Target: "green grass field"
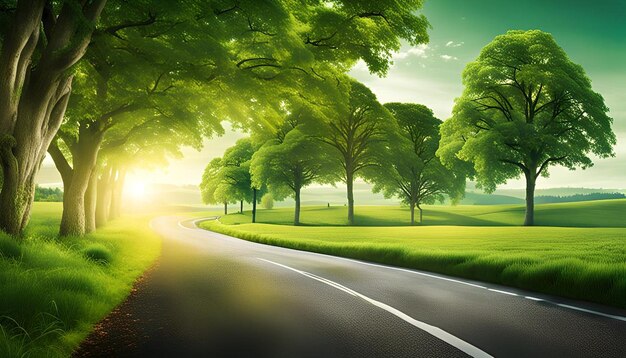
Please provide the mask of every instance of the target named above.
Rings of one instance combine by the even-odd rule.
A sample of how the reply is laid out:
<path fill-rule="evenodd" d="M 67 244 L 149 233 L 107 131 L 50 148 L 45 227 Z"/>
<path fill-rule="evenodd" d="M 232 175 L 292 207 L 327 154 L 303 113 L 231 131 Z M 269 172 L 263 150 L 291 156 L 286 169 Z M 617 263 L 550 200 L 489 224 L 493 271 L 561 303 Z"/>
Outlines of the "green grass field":
<path fill-rule="evenodd" d="M 104 228 L 83 238 L 58 238 L 57 234 L 61 211 L 61 203 L 35 203 L 30 224 L 23 241 L 19 243 L 13 238 L 0 232 L 0 357 L 67 357 L 89 333 L 94 325 L 127 297 L 135 280 L 154 263 L 160 252 L 161 239 L 148 229 L 148 217 L 131 217 L 114 221 Z"/>
<path fill-rule="evenodd" d="M 626 227 L 626 200 L 622 199 L 610 200 L 537 205 L 535 214 L 536 226 L 597 227 Z M 424 207 L 424 225 L 499 226 L 507 226 L 522 225 L 524 218 L 524 205 L 460 205 L 456 206 L 428 205 Z M 409 225 L 410 213 L 408 208 L 397 206 L 358 206 L 355 210 L 355 220 L 357 226 L 400 226 Z M 325 206 L 302 207 L 301 220 L 303 226 L 340 226 L 347 225 L 347 207 L 341 206 L 333 206 L 329 208 Z M 257 223 L 293 225 L 293 208 L 278 208 L 270 210 L 258 210 Z M 225 224 L 251 223 L 251 213 L 247 210 L 244 215 L 234 214 L 223 217 L 221 221 Z"/>
<path fill-rule="evenodd" d="M 317 226 L 296 227 L 284 225 L 290 223 L 292 211 L 287 209 L 259 210 L 258 219 L 264 223 L 250 224 L 249 213 L 224 216 L 218 221 L 201 223 L 205 228 L 257 242 L 425 270 L 501 284 L 626 308 L 626 199 L 591 202 L 541 205 L 537 207 L 536 217 L 538 224 L 547 226 L 527 227 L 511 226 L 523 222 L 523 206 L 460 206 L 454 207 L 430 206 L 425 209 L 426 226 L 388 226 L 393 225 L 406 225 L 409 209 L 397 207 L 356 207 L 357 223 L 371 227 L 328 226 L 344 224 L 345 208 L 305 207 L 301 216 L 305 224 Z"/>

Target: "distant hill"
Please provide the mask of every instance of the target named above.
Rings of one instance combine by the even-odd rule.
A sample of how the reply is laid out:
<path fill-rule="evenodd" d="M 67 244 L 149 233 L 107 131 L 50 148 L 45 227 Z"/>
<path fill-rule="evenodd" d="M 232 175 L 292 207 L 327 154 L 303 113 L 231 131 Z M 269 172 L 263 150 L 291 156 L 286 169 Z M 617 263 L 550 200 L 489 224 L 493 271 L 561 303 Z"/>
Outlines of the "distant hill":
<path fill-rule="evenodd" d="M 516 204 L 520 204 L 524 203 L 524 199 L 506 195 L 491 194 L 487 194 L 474 192 L 466 192 L 464 199 L 461 200 L 460 204 L 467 205 L 493 205 Z"/>
<path fill-rule="evenodd" d="M 573 188 L 554 188 L 550 189 L 537 189 L 536 194 L 536 203 L 583 201 L 614 198 L 620 198 L 626 191 L 617 189 Z M 206 208 L 207 206 L 202 203 L 199 188 L 193 185 L 178 186 L 169 184 L 157 184 L 150 187 L 154 198 L 153 203 L 161 205 L 172 205 L 198 207 Z M 492 194 L 485 194 L 469 183 L 465 198 L 459 203 L 466 205 L 491 205 L 524 204 L 525 191 L 521 189 L 503 189 L 497 190 Z M 342 206 L 347 203 L 345 187 L 339 184 L 335 187 L 327 185 L 315 185 L 302 190 L 302 205 L 321 205 Z M 398 205 L 401 201 L 397 199 L 385 199 L 382 194 L 371 193 L 371 185 L 358 180 L 354 186 L 355 201 L 357 205 Z M 295 203 L 289 198 L 281 202 L 275 202 L 275 207 L 291 207 Z M 228 210 L 238 210 L 238 204 L 231 204 Z M 245 204 L 246 211 L 250 205 Z"/>
<path fill-rule="evenodd" d="M 583 194 L 578 194 L 567 196 L 539 196 L 535 198 L 535 203 L 539 204 L 546 203 L 553 203 L 576 202 L 599 200 L 622 199 L 626 198 L 626 196 L 622 193 L 601 193 L 593 192 L 595 193 Z"/>
<path fill-rule="evenodd" d="M 567 196 L 580 195 L 598 193 L 619 193 L 626 194 L 626 189 L 614 189 L 592 188 L 561 187 L 562 188 L 558 188 L 536 189 L 535 194 L 536 197 L 541 196 L 558 196 L 562 197 Z M 525 189 L 497 189 L 493 194 L 498 195 L 502 195 L 525 199 Z M 482 193 L 482 191 L 474 188 L 470 188 L 468 184 L 467 192 L 471 192 Z"/>

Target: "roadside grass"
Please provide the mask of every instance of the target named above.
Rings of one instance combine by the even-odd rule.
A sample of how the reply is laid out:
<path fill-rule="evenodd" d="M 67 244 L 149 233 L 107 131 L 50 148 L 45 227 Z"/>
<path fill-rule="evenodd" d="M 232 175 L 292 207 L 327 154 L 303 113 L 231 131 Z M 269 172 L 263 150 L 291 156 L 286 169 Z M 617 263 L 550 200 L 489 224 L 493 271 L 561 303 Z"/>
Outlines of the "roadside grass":
<path fill-rule="evenodd" d="M 104 228 L 82 238 L 71 237 L 59 238 L 57 234 L 61 211 L 61 203 L 34 203 L 31 222 L 23 239 L 19 242 L 4 233 L 0 234 L 0 357 L 67 357 L 91 331 L 94 324 L 101 320 L 129 294 L 135 280 L 154 263 L 161 250 L 161 239 L 148 228 L 148 217 L 129 217 L 113 221 Z"/>
<path fill-rule="evenodd" d="M 623 215 L 626 211 L 626 199 L 607 200 L 569 203 L 561 203 L 536 205 L 535 220 L 537 226 L 598 227 L 626 227 L 626 220 Z M 434 205 L 424 205 L 424 225 L 501 226 L 516 226 L 524 223 L 524 205 L 460 205 L 456 206 Z M 409 225 L 410 213 L 408 207 L 394 206 L 356 206 L 355 211 L 355 221 L 357 226 L 400 226 Z M 301 221 L 303 226 L 340 226 L 347 225 L 347 208 L 343 206 L 302 206 Z M 271 210 L 258 209 L 257 222 L 262 223 L 285 225 L 293 225 L 293 208 L 276 208 Z M 225 224 L 239 224 L 251 222 L 251 212 L 246 210 L 243 214 L 233 214 L 222 217 L 221 221 Z"/>
<path fill-rule="evenodd" d="M 626 211 L 626 199 L 594 202 L 539 205 L 537 216 L 547 225 L 573 226 L 580 220 L 583 226 L 592 226 L 594 220 L 608 227 L 513 227 L 509 221 L 515 211 L 515 206 L 483 207 L 430 207 L 431 219 L 443 216 L 448 224 L 453 216 L 458 226 L 382 226 L 406 214 L 406 209 L 389 207 L 357 207 L 355 211 L 368 218 L 371 227 L 323 226 L 296 227 L 284 225 L 244 223 L 248 216 L 235 214 L 222 217 L 219 221 L 201 222 L 200 227 L 256 242 L 423 270 L 500 284 L 566 297 L 626 308 L 626 230 L 623 216 Z M 332 221 L 339 209 L 305 208 L 303 215 L 309 224 L 321 225 Z M 275 210 L 259 211 L 258 217 L 262 220 L 284 224 L 288 213 Z M 490 216 L 490 221 L 497 221 L 494 225 L 471 226 L 474 219 L 471 215 L 481 217 Z M 451 210 L 451 214 L 446 216 L 445 209 Z"/>

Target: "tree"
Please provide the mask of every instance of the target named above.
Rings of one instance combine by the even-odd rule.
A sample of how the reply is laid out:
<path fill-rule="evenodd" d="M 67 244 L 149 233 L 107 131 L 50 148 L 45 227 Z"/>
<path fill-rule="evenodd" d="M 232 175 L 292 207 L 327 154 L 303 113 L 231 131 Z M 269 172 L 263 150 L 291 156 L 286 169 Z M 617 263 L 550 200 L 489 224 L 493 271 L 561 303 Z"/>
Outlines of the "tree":
<path fill-rule="evenodd" d="M 442 201 L 446 195 L 454 199 L 460 198 L 464 191 L 465 177 L 455 173 L 442 165 L 439 159 L 435 154 L 438 148 L 440 139 L 439 127 L 442 122 L 434 116 L 432 111 L 425 106 L 419 104 L 397 103 L 388 103 L 383 105 L 392 113 L 396 123 L 386 132 L 387 138 L 385 147 L 382 151 L 382 168 L 377 167 L 366 171 L 365 177 L 374 184 L 373 192 L 383 192 L 386 198 L 397 196 L 410 207 L 411 217 L 411 225 L 415 224 L 415 207 L 419 208 L 419 222 L 422 223 L 423 213 L 420 204 L 432 204 L 437 201 Z"/>
<path fill-rule="evenodd" d="M 199 186 L 201 193 L 202 200 L 204 204 L 224 204 L 224 215 L 228 215 L 228 198 L 221 196 L 225 193 L 223 190 L 217 191 L 222 182 L 221 174 L 220 172 L 222 168 L 222 158 L 214 158 L 207 166 L 203 173 L 202 180 Z"/>
<path fill-rule="evenodd" d="M 0 56 L 0 165 L 3 178 L 0 194 L 0 228 L 10 234 L 19 234 L 27 224 L 34 195 L 35 177 L 48 147 L 60 125 L 69 99 L 73 77 L 71 69 L 82 57 L 90 41 L 94 26 L 107 0 L 97 0 L 86 2 L 70 1 L 18 0 L 14 9 L 1 9 Z"/>
<path fill-rule="evenodd" d="M 110 181 L 107 177 L 116 177 L 114 171 L 103 171 L 103 175 L 98 182 L 99 153 L 103 144 L 113 140 L 117 146 L 127 145 L 128 138 L 145 127 L 167 135 L 172 135 L 173 130 L 195 131 L 200 136 L 223 131 L 217 118 L 213 116 L 215 109 L 196 92 L 208 93 L 198 71 L 189 69 L 190 63 L 198 63 L 205 59 L 193 51 L 196 44 L 185 44 L 194 55 L 186 55 L 173 50 L 175 41 L 180 42 L 171 29 L 183 15 L 168 13 L 169 8 L 167 3 L 149 0 L 144 3 L 121 3 L 115 13 L 105 12 L 82 62 L 77 66 L 73 92 L 63 124 L 49 150 L 63 179 L 65 200 L 60 228 L 61 235 L 80 235 L 95 229 L 96 223 L 101 226 L 106 216 L 103 210 L 93 210 L 95 202 L 95 183 L 107 186 Z M 111 191 L 101 187 L 101 207 L 109 208 L 106 202 L 111 198 Z M 68 150 L 61 150 L 58 146 L 64 146 Z M 189 144 L 185 140 L 178 145 Z"/>
<path fill-rule="evenodd" d="M 272 194 L 270 193 L 266 193 L 261 199 L 261 203 L 264 208 L 268 210 L 269 210 L 273 209 L 274 205 L 274 199 Z"/>
<path fill-rule="evenodd" d="M 196 80 L 215 83 L 217 89 L 239 95 L 213 95 L 209 105 L 229 104 L 230 114 L 221 118 L 232 120 L 239 116 L 242 126 L 253 126 L 241 114 L 251 110 L 243 104 L 259 103 L 270 107 L 283 96 L 332 89 L 336 73 L 344 72 L 360 59 L 364 60 L 372 72 L 382 75 L 388 68 L 392 51 L 399 49 L 401 38 L 411 44 L 426 43 L 428 23 L 423 15 L 414 14 L 422 5 L 422 0 L 369 4 L 343 0 L 315 2 L 302 6 L 298 3 L 274 1 L 223 2 L 120 1 L 110 0 L 102 16 L 103 26 L 96 28 L 96 34 L 120 44 L 112 48 L 144 57 L 144 64 L 160 64 L 155 58 L 142 51 L 135 52 L 145 40 L 149 47 L 163 41 L 175 46 L 160 46 L 169 50 L 162 52 L 180 58 L 179 67 L 165 69 L 168 76 L 194 73 Z M 92 41 L 91 36 L 106 0 L 83 2 L 74 1 L 20 0 L 15 7 L 0 7 L 2 49 L 0 55 L 0 156 L 3 180 L 0 205 L 4 214 L 0 219 L 0 227 L 7 232 L 18 233 L 26 226 L 33 197 L 35 175 L 42 159 L 61 123 L 68 102 L 73 75 L 73 69 L 87 49 L 105 48 L 111 50 L 106 41 Z M 91 59 L 98 60 L 97 75 L 106 77 L 122 68 L 117 61 L 111 68 L 109 61 L 111 52 L 101 51 Z M 74 201 L 79 202 L 86 177 L 81 170 L 74 169 L 81 183 L 67 193 Z M 104 125 L 98 120 L 85 126 L 98 133 Z M 69 231 L 80 232 L 80 221 L 76 225 L 68 218 Z M 134 102 L 128 102 L 124 109 L 134 108 Z M 160 81 L 154 80 L 153 85 L 158 91 Z M 235 104 L 225 99 L 242 99 Z M 200 60 L 188 62 L 184 60 L 191 57 Z M 214 109 L 205 113 L 218 114 Z M 100 108 L 97 113 L 107 113 Z"/>
<path fill-rule="evenodd" d="M 212 160 L 206 168 L 200 186 L 202 196 L 204 204 L 212 204 L 223 203 L 227 215 L 227 204 L 239 201 L 242 206 L 244 202 L 253 203 L 253 208 L 265 191 L 264 186 L 253 186 L 250 171 L 250 163 L 255 149 L 250 138 L 244 138 L 237 141 L 235 145 L 227 149 L 222 158 L 216 158 Z M 253 216 L 255 215 L 254 208 L 253 210 Z"/>
<path fill-rule="evenodd" d="M 573 170 L 578 167 L 585 169 L 593 165 L 589 153 L 602 158 L 614 155 L 612 149 L 617 140 L 611 128 L 612 120 L 607 114 L 608 110 L 601 95 L 592 90 L 591 83 L 581 66 L 570 61 L 566 54 L 556 43 L 551 35 L 537 30 L 527 31 L 511 31 L 497 37 L 482 50 L 478 58 L 467 66 L 463 73 L 464 93 L 456 101 L 452 118 L 442 124 L 442 136 L 439 154 L 446 165 L 466 168 L 470 162 L 473 175 L 480 186 L 489 192 L 508 179 L 524 175 L 526 182 L 526 212 L 524 225 L 534 225 L 534 193 L 536 181 L 540 175 L 547 177 L 549 166 L 560 165 Z M 457 165 L 457 159 L 464 160 L 466 164 Z"/>
<path fill-rule="evenodd" d="M 347 98 L 347 105 L 339 104 L 336 113 L 330 117 L 325 130 L 322 135 L 321 140 L 335 149 L 337 163 L 341 168 L 342 173 L 340 177 L 347 187 L 348 212 L 348 221 L 350 225 L 354 225 L 354 201 L 353 186 L 355 178 L 366 168 L 379 165 L 380 161 L 379 157 L 385 138 L 385 133 L 389 128 L 392 119 L 390 114 L 377 100 L 374 94 L 365 85 L 353 80 L 348 83 Z"/>
<path fill-rule="evenodd" d="M 304 132 L 302 126 L 296 126 L 287 132 L 285 136 L 280 139 L 270 140 L 254 154 L 251 165 L 253 184 L 257 186 L 267 185 L 269 191 L 277 198 L 281 199 L 287 196 L 293 196 L 295 201 L 294 220 L 294 225 L 300 225 L 301 189 L 334 173 L 332 161 L 329 156 L 329 152 L 320 141 Z"/>

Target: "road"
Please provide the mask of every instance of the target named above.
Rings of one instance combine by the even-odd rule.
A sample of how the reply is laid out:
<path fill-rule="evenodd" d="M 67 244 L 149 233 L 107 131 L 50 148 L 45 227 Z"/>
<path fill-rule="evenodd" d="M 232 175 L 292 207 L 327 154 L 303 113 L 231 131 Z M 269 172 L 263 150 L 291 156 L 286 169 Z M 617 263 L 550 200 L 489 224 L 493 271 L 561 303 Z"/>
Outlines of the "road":
<path fill-rule="evenodd" d="M 75 356 L 208 357 L 569 357 L 626 357 L 626 311 L 561 299 L 506 287 L 416 271 L 253 243 L 196 228 L 193 222 L 176 217 L 160 217 L 152 221 L 151 227 L 163 236 L 163 253 L 158 265 L 147 274 L 127 301 L 102 322 L 79 350 Z"/>

